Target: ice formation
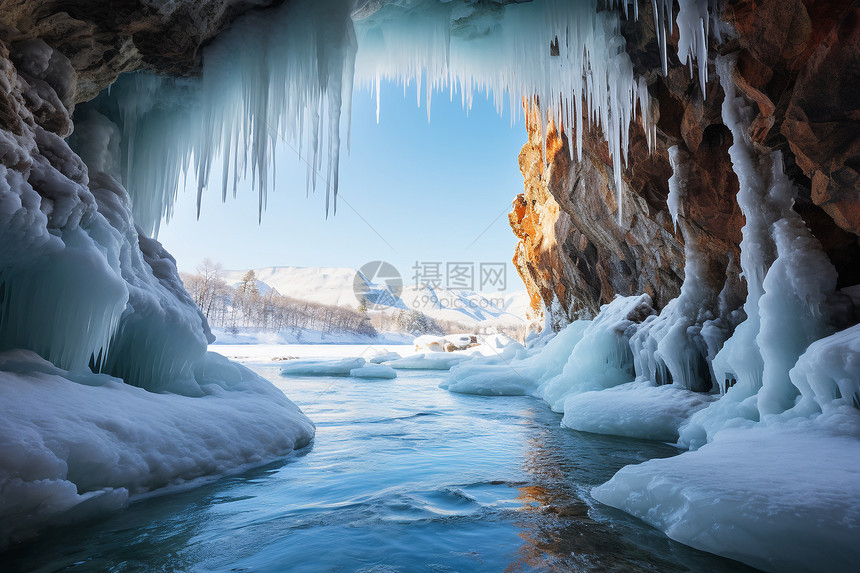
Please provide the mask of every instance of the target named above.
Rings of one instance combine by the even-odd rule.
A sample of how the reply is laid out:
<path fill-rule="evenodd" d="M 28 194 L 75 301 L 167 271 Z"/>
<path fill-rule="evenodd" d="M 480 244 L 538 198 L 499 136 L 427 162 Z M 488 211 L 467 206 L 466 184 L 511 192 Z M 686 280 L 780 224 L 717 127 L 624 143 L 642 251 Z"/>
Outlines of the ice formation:
<path fill-rule="evenodd" d="M 539 1 L 506 5 L 464 2 L 360 3 L 354 7 L 352 0 L 299 0 L 268 11 L 245 15 L 206 50 L 201 78 L 166 79 L 140 73 L 122 78 L 94 105 L 121 127 L 122 181 L 132 196 L 135 220 L 149 236 L 155 234 L 163 217 L 170 216 L 181 174 L 189 170 L 197 179 L 198 199 L 214 174 L 220 178 L 222 198 L 235 191 L 238 179 L 251 176 L 259 196 L 260 214 L 265 207 L 266 195 L 274 180 L 275 152 L 286 145 L 307 168 L 307 188 L 315 189 L 318 178 L 326 188 L 327 206 L 336 199 L 342 122 L 348 143 L 353 83 L 372 89 L 379 103 L 380 82 L 391 81 L 416 88 L 418 102 L 426 105 L 429 118 L 433 92 L 447 90 L 450 98 L 459 97 L 467 111 L 477 93 L 492 93 L 500 114 L 506 105 L 513 121 L 521 110 L 520 100 L 535 98 L 559 126 L 575 126 L 577 155 L 581 157 L 584 123 L 600 126 L 610 147 L 616 187 L 621 193 L 621 172 L 627 153 L 629 130 L 637 115 L 652 144 L 655 135 L 646 81 L 635 77 L 620 30 L 619 13 L 638 19 L 638 3 L 625 0 Z M 681 0 L 677 21 L 680 32 L 679 56 L 691 62 L 707 63 L 708 0 Z M 670 0 L 654 0 L 655 21 L 665 62 L 668 34 L 676 25 Z M 707 65 L 699 66 L 703 92 Z"/>
<path fill-rule="evenodd" d="M 776 424 L 724 429 L 699 450 L 623 468 L 609 482 L 591 491 L 597 500 L 630 513 L 664 532 L 673 539 L 694 547 L 741 561 L 767 571 L 809 571 L 822 573 L 854 570 L 860 555 L 856 539 L 860 515 L 860 467 L 860 417 L 853 407 L 841 405 L 815 419 L 799 417 Z M 710 411 L 718 402 L 699 413 Z"/>
<path fill-rule="evenodd" d="M 432 94 L 445 89 L 468 109 L 476 93 L 492 92 L 499 110 L 518 114 L 520 98 L 535 98 L 556 125 L 576 128 L 576 153 L 581 156 L 584 121 L 600 126 L 609 145 L 618 193 L 631 124 L 638 118 L 652 144 L 655 134 L 646 81 L 635 77 L 619 31 L 619 11 L 638 18 L 638 3 L 615 0 L 607 3 L 552 0 L 521 4 L 426 2 L 365 3 L 357 9 L 350 0 L 298 1 L 244 17 L 206 50 L 201 78 L 166 79 L 143 74 L 125 76 L 95 102 L 79 109 L 69 147 L 72 69 L 68 62 L 39 40 L 17 46 L 18 84 L 10 85 L 9 60 L 0 57 L 2 88 L 59 115 L 58 133 L 45 130 L 23 106 L 21 132 L 0 131 L 0 404 L 0 504 L 15 509 L 0 521 L 0 545 L 44 526 L 125 504 L 132 497 L 282 456 L 310 439 L 314 428 L 282 394 L 244 369 L 205 352 L 209 329 L 178 281 L 174 261 L 152 237 L 171 208 L 182 172 L 196 175 L 199 196 L 217 171 L 223 197 L 250 173 L 263 210 L 280 144 L 292 148 L 308 168 L 308 188 L 322 181 L 331 200 L 336 198 L 342 120 L 348 126 L 353 83 L 371 87 L 378 100 L 382 80 L 412 85 L 430 114 Z M 670 212 L 686 239 L 687 265 L 681 296 L 655 315 L 646 296 L 617 298 L 592 321 L 575 321 L 537 350 L 505 345 L 469 353 L 432 353 L 390 360 L 385 368 L 354 361 L 283 365 L 291 373 L 362 376 L 409 368 L 449 369 L 449 390 L 485 394 L 533 394 L 564 413 L 564 424 L 583 430 L 671 440 L 696 451 L 624 469 L 593 493 L 596 498 L 638 516 L 685 543 L 776 571 L 799 564 L 813 570 L 847 569 L 858 559 L 851 535 L 858 525 L 857 492 L 860 427 L 860 331 L 856 326 L 836 333 L 829 314 L 836 273 L 792 206 L 794 190 L 778 155 L 759 149 L 748 137 L 749 109 L 734 87 L 732 60 L 716 59 L 723 92 L 723 121 L 732 133 L 731 159 L 741 187 L 737 198 L 745 219 L 740 264 L 748 291 L 742 313 L 729 313 L 704 280 L 694 241 L 685 228 L 684 201 L 689 192 L 683 154 L 673 149 Z M 709 17 L 709 0 L 680 0 L 676 15 L 669 0 L 651 0 L 665 69 L 668 38 L 678 26 L 678 53 L 706 90 L 708 34 L 720 30 Z"/>
<path fill-rule="evenodd" d="M 0 84 L 17 107 L 18 129 L 0 132 L 0 438 L 0 547 L 38 532 L 47 525 L 66 523 L 125 505 L 132 498 L 274 460 L 311 441 L 314 426 L 284 394 L 250 371 L 206 350 L 211 335 L 205 320 L 181 284 L 173 258 L 135 225 L 130 197 L 120 183 L 119 132 L 115 124 L 91 108 L 77 117 L 77 156 L 61 136 L 69 136 L 74 74 L 68 60 L 39 40 L 15 45 L 15 70 L 7 58 L 0 58 Z M 57 134 L 42 127 L 50 122 Z"/>
<path fill-rule="evenodd" d="M 609 388 L 634 380 L 633 360 L 629 340 L 630 335 L 635 331 L 635 325 L 654 312 L 649 295 L 619 298 L 602 308 L 600 314 L 592 321 L 574 321 L 543 347 L 524 356 L 520 353 L 476 359 L 452 370 L 443 387 L 455 392 L 492 395 L 534 395 L 546 400 L 555 411 L 563 411 L 565 399 L 572 394 Z"/>
<path fill-rule="evenodd" d="M 273 461 L 310 442 L 315 427 L 283 393 L 249 370 L 210 352 L 195 365 L 195 376 L 204 397 L 149 392 L 107 375 L 62 370 L 31 352 L 18 350 L 0 353 L 0 508 L 0 548 L 36 533 L 48 525 L 62 525 L 120 508 L 142 496 L 186 486 Z"/>
<path fill-rule="evenodd" d="M 717 380 L 737 380 L 717 407 L 698 413 L 681 435 L 685 445 L 696 447 L 704 443 L 724 425 L 735 425 L 743 420 L 758 421 L 764 416 L 781 413 L 793 407 L 799 390 L 791 383 L 789 372 L 810 343 L 831 333 L 828 300 L 835 291 L 836 273 L 817 240 L 813 237 L 798 213 L 793 210 L 794 187 L 783 171 L 781 155 L 761 152 L 749 139 L 746 130 L 750 120 L 748 105 L 736 92 L 732 77 L 734 62 L 726 58 L 718 58 L 718 71 L 726 95 L 723 105 L 723 119 L 732 132 L 734 141 L 729 151 L 740 185 L 738 202 L 746 218 L 741 245 L 741 263 L 748 293 L 744 308 L 746 318 L 713 358 L 713 369 Z"/>
<path fill-rule="evenodd" d="M 350 376 L 355 378 L 366 379 L 393 379 L 397 377 L 396 370 L 388 366 L 381 364 L 368 364 L 363 367 L 354 369 L 350 371 Z"/>
<path fill-rule="evenodd" d="M 592 391 L 571 395 L 564 400 L 562 425 L 575 430 L 645 439 L 665 441 L 674 443 L 679 438 L 679 429 L 691 414 L 708 406 L 717 396 L 688 390 L 672 384 L 657 386 L 641 380 L 600 391 Z"/>
<path fill-rule="evenodd" d="M 473 356 L 470 354 L 435 352 L 430 352 L 413 355 L 387 362 L 386 365 L 394 369 L 417 370 L 448 370 L 455 365 L 468 360 Z"/>
<path fill-rule="evenodd" d="M 734 60 L 720 56 L 716 65 L 724 95 L 722 120 L 732 133 L 731 161 L 739 182 L 738 202 L 745 217 L 739 265 L 748 293 L 742 309 L 732 310 L 725 298 L 729 283 L 719 293 L 709 281 L 685 214 L 685 199 L 695 191 L 681 150 L 672 148 L 669 211 L 686 242 L 685 279 L 679 296 L 657 313 L 621 311 L 629 301 L 621 298 L 604 307 L 593 322 L 579 321 L 570 324 L 542 348 L 503 362 L 477 359 L 452 369 L 444 386 L 452 391 L 482 394 L 528 394 L 544 398 L 554 410 L 565 413 L 561 423 L 577 430 L 674 441 L 691 452 L 622 469 L 612 480 L 592 490 L 595 499 L 628 512 L 665 531 L 673 539 L 768 570 L 849 570 L 860 556 L 851 537 L 860 525 L 856 502 L 860 497 L 860 328 L 855 326 L 833 333 L 839 323 L 835 270 L 793 206 L 796 189 L 784 171 L 781 156 L 755 144 L 748 135 L 753 109 L 734 87 Z M 695 43 L 694 35 L 681 42 Z"/>
<path fill-rule="evenodd" d="M 320 360 L 312 359 L 301 359 L 289 360 L 281 366 L 281 374 L 288 376 L 339 376 L 343 377 L 350 376 L 353 370 L 362 368 L 366 362 L 364 358 L 345 358 L 343 359 Z"/>

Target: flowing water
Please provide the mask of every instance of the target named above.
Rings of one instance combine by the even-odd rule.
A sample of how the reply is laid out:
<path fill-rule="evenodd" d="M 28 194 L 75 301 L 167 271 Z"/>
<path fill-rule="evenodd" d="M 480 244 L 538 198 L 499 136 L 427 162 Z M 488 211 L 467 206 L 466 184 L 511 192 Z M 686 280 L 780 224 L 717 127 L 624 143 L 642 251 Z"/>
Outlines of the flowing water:
<path fill-rule="evenodd" d="M 675 448 L 664 444 L 580 433 L 559 426 L 560 418 L 541 401 L 526 397 L 493 398 L 453 394 L 437 388 L 445 372 L 400 371 L 396 380 L 373 381 L 344 378 L 284 378 L 275 363 L 250 365 L 285 391 L 318 426 L 314 443 L 287 460 L 186 491 L 138 501 L 125 511 L 82 526 L 55 529 L 0 556 L 1 571 L 232 571 L 289 572 L 618 571 L 746 571 L 742 565 L 687 548 L 625 514 L 599 505 L 588 496 L 590 488 L 609 479 L 622 465 L 676 454 Z"/>

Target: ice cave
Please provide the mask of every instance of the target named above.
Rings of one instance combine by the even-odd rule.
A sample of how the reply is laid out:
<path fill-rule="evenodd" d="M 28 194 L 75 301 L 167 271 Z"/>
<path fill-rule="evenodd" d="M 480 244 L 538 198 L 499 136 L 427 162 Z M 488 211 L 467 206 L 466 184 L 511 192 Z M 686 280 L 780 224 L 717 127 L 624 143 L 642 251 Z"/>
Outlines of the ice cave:
<path fill-rule="evenodd" d="M 860 5 L 850 0 L 156 0 L 81 3 L 61 0 L 0 0 L 0 493 L 0 570 L 347 570 L 732 571 L 851 571 L 860 558 L 860 58 Z M 518 242 L 512 260 L 528 291 L 531 330 L 519 343 L 488 337 L 474 353 L 344 355 L 330 360 L 288 360 L 272 372 L 312 380 L 314 398 L 346 383 L 337 401 L 361 400 L 372 418 L 374 404 L 361 390 L 432 379 L 432 392 L 450 406 L 447 430 L 484 434 L 543 467 L 546 443 L 473 425 L 513 406 L 541 412 L 529 424 L 570 456 L 622 456 L 581 483 L 552 479 L 581 505 L 552 506 L 550 489 L 511 479 L 518 496 L 484 502 L 499 482 L 493 478 L 410 497 L 415 514 L 401 510 L 405 494 L 313 536 L 314 520 L 300 511 L 284 515 L 303 560 L 277 558 L 277 542 L 249 538 L 228 555 L 193 550 L 207 533 L 148 548 L 149 556 L 113 560 L 107 545 L 82 558 L 66 544 L 129 530 L 155 507 L 166 522 L 209 495 L 246 499 L 269 473 L 284 474 L 294 495 L 323 495 L 308 507 L 349 510 L 364 500 L 359 492 L 327 506 L 326 455 L 332 412 L 292 402 L 292 389 L 213 351 L 209 321 L 181 281 L 175 260 L 157 238 L 186 174 L 196 181 L 197 205 L 210 193 L 230 202 L 248 180 L 263 218 L 283 145 L 303 158 L 306 174 L 288 193 L 321 193 L 332 225 L 337 225 L 339 165 L 358 141 L 350 131 L 356 89 L 372 94 L 379 119 L 384 84 L 396 84 L 433 120 L 433 102 L 446 97 L 468 110 L 478 97 L 490 97 L 499 116 L 522 129 L 521 188 L 508 218 Z M 512 534 L 520 556 L 464 544 L 474 532 L 466 527 L 442 543 L 452 519 L 468 515 L 468 527 L 532 522 L 552 543 Z M 431 473 L 445 455 L 416 441 L 405 467 Z M 573 542 L 589 536 L 579 527 L 596 529 L 629 548 Z M 317 478 L 303 477 L 296 464 L 320 464 Z M 487 464 L 503 464 L 501 451 L 474 455 Z M 249 529 L 227 521 L 224 529 L 241 540 Z M 264 502 L 249 512 L 262 523 L 271 509 Z M 360 430 L 341 439 L 364 452 Z M 484 538 L 501 544 L 510 531 L 493 530 Z M 464 404 L 476 409 L 472 420 L 456 416 Z M 375 534 L 353 538 L 367 520 Z M 396 490 L 396 472 L 378 477 Z M 442 415 L 420 411 L 417 424 Z M 344 538 L 343 558 L 331 557 Z"/>

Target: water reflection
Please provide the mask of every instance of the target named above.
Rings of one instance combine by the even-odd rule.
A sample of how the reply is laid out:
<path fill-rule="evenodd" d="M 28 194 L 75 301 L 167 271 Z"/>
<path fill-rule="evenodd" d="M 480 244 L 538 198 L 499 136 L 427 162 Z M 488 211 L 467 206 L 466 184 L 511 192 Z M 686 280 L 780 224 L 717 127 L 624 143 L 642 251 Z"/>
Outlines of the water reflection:
<path fill-rule="evenodd" d="M 559 426 L 560 416 L 548 410 L 543 403 L 527 397 L 491 398 L 450 394 L 437 388 L 439 373 L 404 372 L 397 380 L 370 383 L 351 380 L 279 378 L 276 367 L 260 366 L 257 370 L 283 387 L 319 426 L 314 443 L 291 459 L 188 491 L 140 501 L 126 511 L 97 522 L 51 531 L 38 539 L 0 555 L 1 571 L 254 571 L 258 572 L 379 571 L 610 571 L 741 571 L 740 565 L 686 548 L 628 516 L 593 503 L 587 492 L 626 464 L 675 454 L 675 450 L 663 444 L 576 433 Z"/>
<path fill-rule="evenodd" d="M 519 487 L 520 518 L 516 522 L 523 542 L 514 561 L 505 570 L 510 571 L 644 572 L 716 571 L 754 571 L 738 563 L 689 550 L 672 542 L 643 524 L 610 508 L 602 515 L 588 493 L 592 486 L 606 481 L 621 466 L 615 460 L 631 463 L 659 457 L 667 457 L 676 453 L 673 448 L 658 443 L 615 438 L 574 431 L 549 422 L 547 412 L 536 411 L 545 425 L 529 439 L 522 466 L 532 479 L 532 483 Z M 613 513 L 614 521 L 606 520 L 606 513 Z"/>

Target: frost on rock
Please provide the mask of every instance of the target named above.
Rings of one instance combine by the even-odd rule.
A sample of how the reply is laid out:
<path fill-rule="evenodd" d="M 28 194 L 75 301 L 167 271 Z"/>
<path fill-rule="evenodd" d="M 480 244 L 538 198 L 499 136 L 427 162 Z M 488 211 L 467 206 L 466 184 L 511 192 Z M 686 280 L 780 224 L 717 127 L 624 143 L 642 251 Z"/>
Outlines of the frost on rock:
<path fill-rule="evenodd" d="M 745 217 L 740 262 L 747 288 L 744 319 L 714 355 L 713 321 L 705 321 L 700 333 L 707 344 L 713 374 L 719 386 L 720 398 L 681 424 L 678 444 L 693 450 L 676 457 L 626 467 L 591 493 L 597 500 L 637 516 L 680 542 L 770 571 L 796 570 L 827 571 L 852 569 L 860 555 L 853 539 L 860 522 L 856 501 L 860 496 L 860 332 L 856 326 L 833 334 L 836 272 L 797 212 L 793 211 L 794 187 L 783 171 L 781 155 L 758 147 L 747 135 L 750 120 L 749 105 L 737 94 L 732 77 L 734 61 L 718 57 L 717 67 L 724 92 L 723 121 L 732 132 L 733 144 L 729 151 L 739 182 L 738 202 Z M 687 295 L 687 279 L 676 305 Z"/>
<path fill-rule="evenodd" d="M 709 364 L 723 344 L 727 335 L 735 325 L 736 316 L 720 306 L 720 295 L 708 282 L 706 262 L 702 260 L 698 245 L 698 234 L 684 214 L 684 204 L 689 193 L 695 193 L 686 164 L 689 158 L 677 146 L 669 149 L 669 156 L 674 175 L 669 179 L 669 195 L 667 201 L 674 223 L 684 236 L 685 256 L 684 280 L 679 296 L 668 303 L 659 314 L 649 317 L 631 338 L 637 378 L 647 380 L 656 385 L 671 384 L 690 390 L 706 392 L 716 388 L 715 378 Z M 725 288 L 731 288 L 728 281 Z"/>
<path fill-rule="evenodd" d="M 724 425 L 736 425 L 744 420 L 756 422 L 768 415 L 779 414 L 793 407 L 799 392 L 789 379 L 789 372 L 810 343 L 832 332 L 829 301 L 835 291 L 837 273 L 797 212 L 792 209 L 795 191 L 792 183 L 784 173 L 780 153 L 761 150 L 748 138 L 747 129 L 751 118 L 748 105 L 737 93 L 732 78 L 734 61 L 718 57 L 718 70 L 726 97 L 723 103 L 723 120 L 733 133 L 733 143 L 729 151 L 740 186 L 738 202 L 746 219 L 741 246 L 741 265 L 748 292 L 744 307 L 746 317 L 714 357 L 711 365 L 717 381 L 733 381 L 724 398 L 714 407 L 697 413 L 681 436 L 683 444 L 695 448 L 704 443 Z"/>
<path fill-rule="evenodd" d="M 429 119 L 433 93 L 445 91 L 469 109 L 476 94 L 491 93 L 500 114 L 507 107 L 513 121 L 520 112 L 522 99 L 536 98 L 559 126 L 575 127 L 577 156 L 582 158 L 583 120 L 602 129 L 611 150 L 615 182 L 619 193 L 631 125 L 638 116 L 652 146 L 656 136 L 646 81 L 635 77 L 620 29 L 620 13 L 638 19 L 638 4 L 617 0 L 606 3 L 596 0 L 541 0 L 526 3 L 420 2 L 365 3 L 354 9 L 352 0 L 297 0 L 269 10 L 246 14 L 204 51 L 202 77 L 170 79 L 140 73 L 124 76 L 91 104 L 121 127 L 121 180 L 133 198 L 134 219 L 147 236 L 156 234 L 162 218 L 170 216 L 182 172 L 196 176 L 199 197 L 212 180 L 220 179 L 222 199 L 235 192 L 238 179 L 250 177 L 259 196 L 260 217 L 274 178 L 275 153 L 288 153 L 307 168 L 307 189 L 325 185 L 328 209 L 336 207 L 342 122 L 348 147 L 353 84 L 369 88 L 376 98 L 379 115 L 381 81 L 393 81 L 416 90 L 417 102 L 426 106 Z M 707 63 L 708 0 L 681 0 L 677 20 L 681 32 L 680 57 Z M 655 12 L 665 62 L 668 37 L 675 24 L 670 1 L 660 0 Z M 701 82 L 706 82 L 706 65 L 700 65 Z"/>

